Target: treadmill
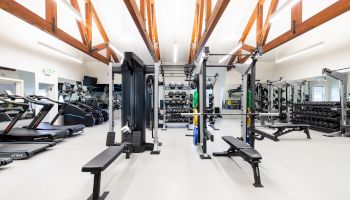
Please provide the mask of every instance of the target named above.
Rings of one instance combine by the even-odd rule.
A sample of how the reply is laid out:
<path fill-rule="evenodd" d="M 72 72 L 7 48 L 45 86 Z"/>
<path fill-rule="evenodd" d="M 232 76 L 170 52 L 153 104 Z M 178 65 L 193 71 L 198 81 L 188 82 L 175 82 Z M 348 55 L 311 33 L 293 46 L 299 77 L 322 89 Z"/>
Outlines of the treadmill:
<path fill-rule="evenodd" d="M 55 103 L 61 106 L 58 112 L 55 116 L 51 121 L 52 122 L 41 122 L 36 128 L 36 130 L 61 130 L 68 131 L 68 136 L 74 136 L 72 135 L 83 133 L 85 127 L 86 126 L 82 124 L 72 125 L 55 125 L 53 124 L 55 123 L 61 114 L 62 116 L 67 106 L 76 106 L 68 103 L 56 101 L 43 96 L 39 96 L 34 93 L 34 95 L 31 95 L 27 97 L 34 100 L 36 100 L 35 99 L 39 101 L 43 100 L 47 100 L 51 102 Z M 28 127 L 24 127 L 22 128 L 26 128 Z"/>
<path fill-rule="evenodd" d="M 45 150 L 50 147 L 54 146 L 56 144 L 52 142 L 4 142 L 0 141 L 0 166 L 6 165 L 10 163 L 14 160 L 25 159 L 34 155 L 35 154 Z M 28 104 L 15 102 L 11 101 L 5 99 L 0 96 L 0 102 L 9 105 L 17 106 L 10 108 L 0 108 L 0 114 L 6 113 L 6 111 L 14 110 L 18 112 L 17 114 L 8 125 L 5 130 L 9 133 L 17 121 L 18 121 L 29 106 Z"/>
<path fill-rule="evenodd" d="M 65 138 L 68 134 L 68 130 L 35 130 L 36 128 L 41 122 L 48 113 L 53 106 L 53 104 L 37 101 L 29 98 L 17 96 L 12 94 L 10 90 L 5 90 L 5 94 L 0 96 L 0 100 L 6 102 L 5 98 L 9 98 L 13 101 L 20 99 L 34 104 L 43 106 L 39 113 L 38 113 L 27 127 L 28 128 L 13 128 L 20 118 L 28 108 L 30 106 L 27 104 L 22 104 L 18 114 L 13 119 L 9 125 L 6 129 L 0 132 L 0 141 L 25 141 L 48 142 L 52 142 L 61 139 Z"/>

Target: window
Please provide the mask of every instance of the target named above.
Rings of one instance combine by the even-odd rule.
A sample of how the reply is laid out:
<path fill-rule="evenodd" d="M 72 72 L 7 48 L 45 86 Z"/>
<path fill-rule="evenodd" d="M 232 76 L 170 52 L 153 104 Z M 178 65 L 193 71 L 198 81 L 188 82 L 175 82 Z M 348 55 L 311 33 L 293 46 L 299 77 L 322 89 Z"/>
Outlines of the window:
<path fill-rule="evenodd" d="M 4 82 L 0 82 L 0 95 L 2 92 L 3 94 L 5 90 L 9 90 L 14 94 L 16 94 L 16 83 L 10 83 Z"/>
<path fill-rule="evenodd" d="M 313 89 L 313 101 L 324 101 L 324 86 L 314 86 Z"/>

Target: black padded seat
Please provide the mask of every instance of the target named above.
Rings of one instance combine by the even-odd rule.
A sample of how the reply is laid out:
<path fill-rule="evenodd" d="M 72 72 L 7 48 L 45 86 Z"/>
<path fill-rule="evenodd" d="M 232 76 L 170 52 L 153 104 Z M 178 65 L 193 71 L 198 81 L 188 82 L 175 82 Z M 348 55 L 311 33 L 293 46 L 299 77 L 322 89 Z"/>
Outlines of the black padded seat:
<path fill-rule="evenodd" d="M 250 148 L 246 149 L 242 149 L 240 150 L 242 154 L 243 153 L 246 157 L 247 156 L 252 159 L 262 159 L 262 157 L 259 152 L 254 149 Z"/>
<path fill-rule="evenodd" d="M 222 139 L 229 144 L 237 148 L 238 149 L 250 149 L 253 148 L 244 142 L 238 139 L 231 136 L 222 136 Z"/>
<path fill-rule="evenodd" d="M 222 139 L 227 143 L 231 146 L 230 147 L 227 151 L 221 152 L 214 152 L 213 155 L 216 156 L 229 156 L 227 157 L 235 156 L 239 156 L 241 157 L 252 166 L 254 177 L 254 184 L 252 184 L 256 187 L 262 187 L 261 181 L 260 179 L 259 164 L 261 161 L 262 157 L 258 151 L 253 148 L 253 147 L 241 140 L 232 136 L 223 136 Z"/>
<path fill-rule="evenodd" d="M 123 146 L 113 146 L 108 148 L 95 157 L 82 167 L 82 172 L 88 172 L 95 173 L 104 171 L 111 163 L 119 157 L 121 153 L 123 153 L 125 146 L 126 145 L 121 145 Z"/>

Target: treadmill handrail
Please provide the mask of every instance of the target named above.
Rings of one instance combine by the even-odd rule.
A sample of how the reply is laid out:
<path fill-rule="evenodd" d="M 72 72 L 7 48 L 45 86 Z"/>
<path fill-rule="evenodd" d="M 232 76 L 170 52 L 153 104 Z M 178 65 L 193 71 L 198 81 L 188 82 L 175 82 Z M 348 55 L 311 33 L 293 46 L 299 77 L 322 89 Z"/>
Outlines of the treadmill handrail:
<path fill-rule="evenodd" d="M 24 103 L 20 102 L 13 101 L 5 99 L 3 95 L 1 96 L 0 97 L 0 101 L 4 102 L 6 104 L 11 104 L 22 107 L 25 111 L 26 110 L 29 108 L 29 104 Z"/>
<path fill-rule="evenodd" d="M 4 103 L 7 104 L 11 104 L 22 107 L 23 109 L 19 111 L 16 115 L 8 125 L 2 133 L 3 135 L 7 135 L 12 129 L 14 126 L 26 111 L 29 107 L 29 104 L 17 102 L 4 99 L 4 95 L 1 95 L 0 97 L 0 101 L 6 102 Z"/>
<path fill-rule="evenodd" d="M 29 97 L 25 97 L 17 95 L 6 95 L 8 98 L 13 99 L 22 99 L 27 101 L 31 103 L 37 104 L 38 105 L 47 106 L 52 105 L 51 103 L 43 102 L 33 99 Z"/>
<path fill-rule="evenodd" d="M 33 98 L 35 98 L 40 101 L 42 99 L 48 100 L 48 101 L 61 105 L 65 105 L 69 103 L 65 102 L 62 102 L 56 101 L 47 97 L 43 96 L 35 95 L 28 95 L 28 97 Z"/>

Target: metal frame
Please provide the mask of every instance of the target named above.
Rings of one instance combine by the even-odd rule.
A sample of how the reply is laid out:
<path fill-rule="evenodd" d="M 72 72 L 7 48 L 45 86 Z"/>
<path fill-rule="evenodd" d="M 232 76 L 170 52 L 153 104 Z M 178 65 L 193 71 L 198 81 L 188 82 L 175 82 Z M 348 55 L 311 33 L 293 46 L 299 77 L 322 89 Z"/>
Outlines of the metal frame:
<path fill-rule="evenodd" d="M 333 137 L 338 136 L 350 136 L 350 126 L 347 121 L 347 109 L 348 111 L 347 104 L 347 88 L 348 78 L 348 74 L 330 70 L 330 69 L 325 68 L 322 70 L 322 74 L 325 74 L 339 81 L 340 105 L 341 103 L 341 115 L 340 128 L 340 132 L 339 132 L 328 134 L 323 135 L 325 136 Z"/>

